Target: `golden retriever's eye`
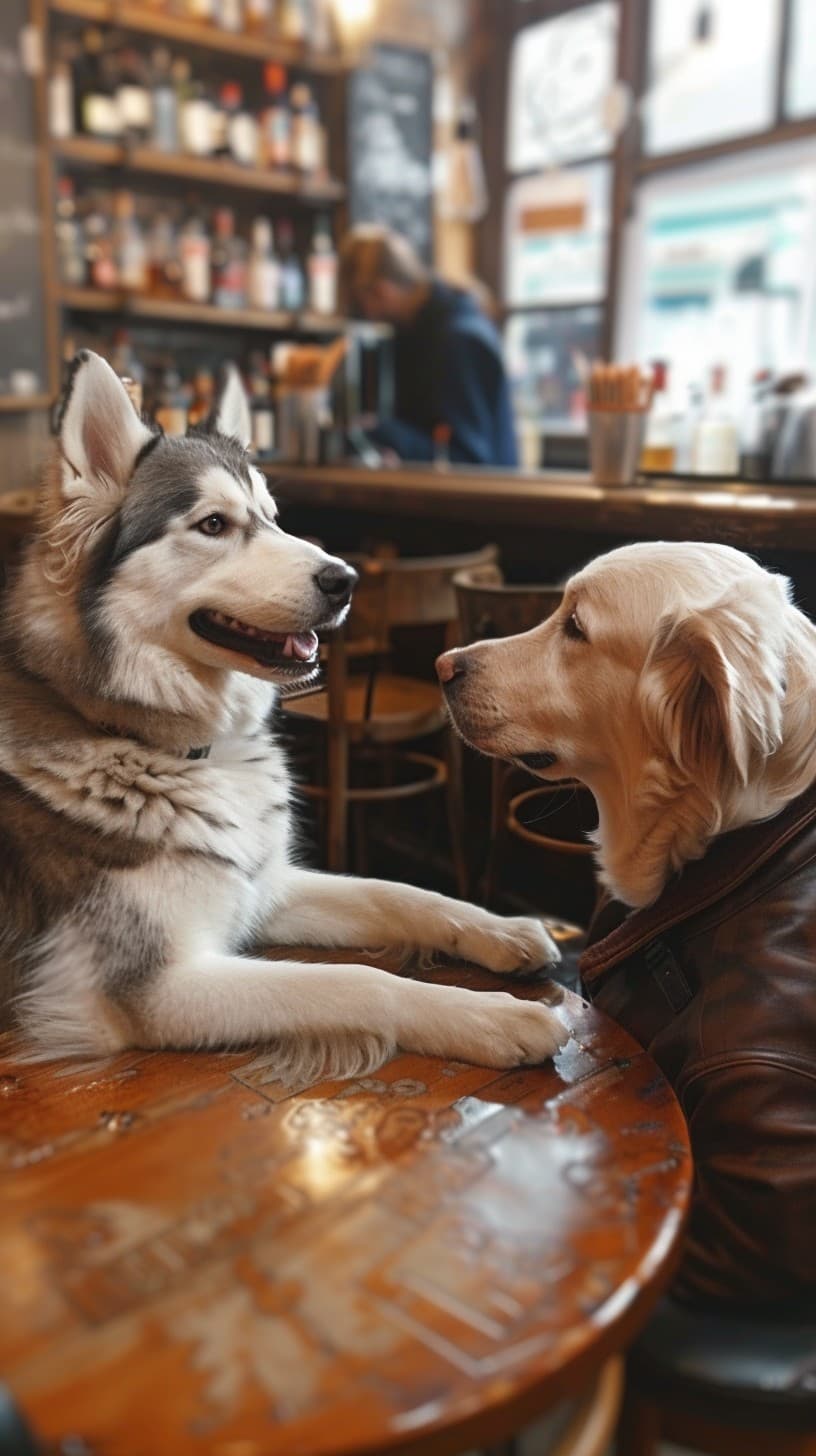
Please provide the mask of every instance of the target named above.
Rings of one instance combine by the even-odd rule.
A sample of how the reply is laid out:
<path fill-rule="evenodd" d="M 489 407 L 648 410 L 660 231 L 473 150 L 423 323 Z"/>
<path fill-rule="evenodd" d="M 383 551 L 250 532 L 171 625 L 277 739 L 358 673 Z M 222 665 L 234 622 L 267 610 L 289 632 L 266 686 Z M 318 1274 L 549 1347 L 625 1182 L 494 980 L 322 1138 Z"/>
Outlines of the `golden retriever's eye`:
<path fill-rule="evenodd" d="M 224 516 L 218 513 L 214 513 L 209 515 L 197 523 L 197 529 L 203 534 L 209 536 L 218 536 L 223 534 L 228 528 L 228 521 Z"/>
<path fill-rule="evenodd" d="M 577 615 L 574 610 L 564 624 L 564 634 L 573 640 L 588 641 Z"/>

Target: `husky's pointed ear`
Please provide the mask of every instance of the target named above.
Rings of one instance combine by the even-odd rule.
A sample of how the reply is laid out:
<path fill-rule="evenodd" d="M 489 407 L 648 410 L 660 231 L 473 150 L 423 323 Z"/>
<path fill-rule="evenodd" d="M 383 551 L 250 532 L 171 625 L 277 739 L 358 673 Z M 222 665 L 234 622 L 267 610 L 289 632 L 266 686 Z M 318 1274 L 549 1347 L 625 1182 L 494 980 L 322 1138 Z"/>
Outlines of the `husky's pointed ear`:
<path fill-rule="evenodd" d="M 72 496 L 100 490 L 109 498 L 123 496 L 140 451 L 152 437 L 151 432 L 139 418 L 123 385 L 111 367 L 99 356 L 88 350 L 77 355 L 61 412 L 59 433 L 65 495 Z"/>
<path fill-rule="evenodd" d="M 714 790 L 728 777 L 745 788 L 754 769 L 780 746 L 782 734 L 789 583 L 783 578 L 764 573 L 734 587 L 707 608 L 691 613 L 671 613 L 661 621 L 642 676 L 641 691 L 645 720 L 657 742 L 681 773 Z"/>
<path fill-rule="evenodd" d="M 224 435 L 237 439 L 244 449 L 248 449 L 252 436 L 250 407 L 240 374 L 235 364 L 230 363 L 225 367 L 223 384 L 214 413 L 210 422 L 210 428 Z"/>

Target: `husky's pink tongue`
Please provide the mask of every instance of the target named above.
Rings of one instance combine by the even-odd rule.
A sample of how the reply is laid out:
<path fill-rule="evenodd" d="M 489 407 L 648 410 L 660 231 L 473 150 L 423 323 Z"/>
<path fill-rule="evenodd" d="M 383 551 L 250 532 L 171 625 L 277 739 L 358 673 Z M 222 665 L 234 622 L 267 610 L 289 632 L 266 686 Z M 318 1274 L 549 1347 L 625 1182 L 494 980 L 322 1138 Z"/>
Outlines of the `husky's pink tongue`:
<path fill-rule="evenodd" d="M 319 645 L 317 635 L 312 631 L 304 633 L 291 635 L 287 637 L 284 647 L 284 656 L 293 657 L 306 661 L 313 657 Z"/>

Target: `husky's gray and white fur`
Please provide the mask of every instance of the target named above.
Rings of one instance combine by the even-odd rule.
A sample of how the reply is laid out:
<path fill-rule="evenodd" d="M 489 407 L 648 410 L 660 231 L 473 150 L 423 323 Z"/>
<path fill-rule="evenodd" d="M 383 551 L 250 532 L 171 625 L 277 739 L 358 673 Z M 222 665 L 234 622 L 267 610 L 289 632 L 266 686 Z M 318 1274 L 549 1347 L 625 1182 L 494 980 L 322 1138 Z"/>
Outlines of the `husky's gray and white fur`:
<path fill-rule="evenodd" d="M 79 357 L 64 407 L 58 451 L 44 496 L 41 524 L 6 595 L 0 651 L 0 1021 L 20 1024 L 41 1056 L 108 1054 L 128 1046 L 206 1047 L 263 1041 L 279 1049 L 281 1074 L 293 1080 L 371 1071 L 399 1047 L 502 1067 L 545 1059 L 566 1037 L 556 1013 L 539 1003 L 410 981 L 369 967 L 264 960 L 263 945 L 402 946 L 455 953 L 499 972 L 529 971 L 556 962 L 557 950 L 536 919 L 504 919 L 434 894 L 384 882 L 325 876 L 296 866 L 291 849 L 292 806 L 286 765 L 269 724 L 278 689 L 316 673 L 316 630 L 338 625 L 347 611 L 354 575 L 345 564 L 279 529 L 266 484 L 245 455 L 246 407 L 240 385 L 226 390 L 215 431 L 177 441 L 153 433 L 139 420 L 120 382 L 99 356 Z"/>

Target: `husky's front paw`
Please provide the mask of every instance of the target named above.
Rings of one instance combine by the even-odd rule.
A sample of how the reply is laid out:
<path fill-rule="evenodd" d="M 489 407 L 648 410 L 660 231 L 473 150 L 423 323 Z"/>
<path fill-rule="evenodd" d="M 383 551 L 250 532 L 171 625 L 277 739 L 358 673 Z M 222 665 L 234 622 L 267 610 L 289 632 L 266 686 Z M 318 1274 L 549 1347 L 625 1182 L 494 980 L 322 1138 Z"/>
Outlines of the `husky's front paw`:
<path fill-rule="evenodd" d="M 488 922 L 472 929 L 462 947 L 466 955 L 496 974 L 524 977 L 553 970 L 561 960 L 558 948 L 540 920 L 533 917 L 502 918 L 490 916 Z"/>

